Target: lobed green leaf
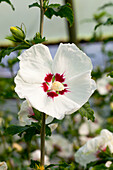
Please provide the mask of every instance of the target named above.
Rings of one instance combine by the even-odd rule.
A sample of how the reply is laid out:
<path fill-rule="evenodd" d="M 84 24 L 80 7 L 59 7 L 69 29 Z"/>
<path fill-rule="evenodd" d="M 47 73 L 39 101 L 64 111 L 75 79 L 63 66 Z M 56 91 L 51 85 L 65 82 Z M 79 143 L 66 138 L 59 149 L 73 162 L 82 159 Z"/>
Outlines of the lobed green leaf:
<path fill-rule="evenodd" d="M 35 7 L 39 7 L 40 9 L 40 6 L 38 2 L 36 2 L 34 3 L 30 5 L 29 4 L 29 8 Z"/>
<path fill-rule="evenodd" d="M 94 112 L 90 107 L 90 105 L 88 101 L 87 103 L 82 106 L 79 110 L 79 112 L 83 118 L 84 116 L 87 117 L 88 121 L 89 119 L 94 122 L 95 118 L 94 116 Z"/>
<path fill-rule="evenodd" d="M 67 19 L 67 20 L 70 24 L 70 26 L 72 26 L 74 19 L 73 11 L 72 10 L 69 4 L 68 4 L 61 6 L 58 4 L 50 4 L 47 8 L 45 12 L 46 18 L 47 16 L 50 20 L 51 19 L 53 15 L 58 16 L 62 18 L 63 18 L 63 17 Z"/>
<path fill-rule="evenodd" d="M 2 49 L 0 52 L 0 63 L 2 59 L 3 58 L 7 55 L 9 55 L 13 52 L 18 50 L 27 49 L 30 47 L 30 46 L 24 43 L 22 43 L 20 44 L 15 47 L 9 47 L 6 49 Z"/>
<path fill-rule="evenodd" d="M 30 127 L 26 126 L 20 126 L 12 125 L 8 127 L 5 132 L 6 135 L 13 135 L 21 133 L 25 131 Z"/>

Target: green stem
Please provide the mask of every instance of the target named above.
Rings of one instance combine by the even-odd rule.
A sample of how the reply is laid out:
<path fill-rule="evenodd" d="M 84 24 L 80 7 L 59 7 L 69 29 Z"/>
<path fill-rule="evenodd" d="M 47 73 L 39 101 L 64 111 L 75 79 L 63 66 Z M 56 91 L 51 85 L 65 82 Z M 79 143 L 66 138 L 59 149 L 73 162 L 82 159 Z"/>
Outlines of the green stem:
<path fill-rule="evenodd" d="M 44 166 L 44 162 L 45 148 L 45 114 L 44 112 L 42 116 L 42 120 L 41 135 L 41 157 L 40 161 L 42 166 Z M 44 16 L 43 1 L 44 0 L 40 0 L 40 4 L 41 8 L 40 13 L 40 33 L 42 37 L 43 34 L 43 30 Z"/>
<path fill-rule="evenodd" d="M 40 7 L 41 5 L 40 14 L 40 31 L 41 37 L 43 35 L 43 31 L 44 19 L 44 13 L 43 4 L 43 0 L 40 0 Z"/>
<path fill-rule="evenodd" d="M 27 42 L 25 39 L 24 41 L 27 45 L 32 46 L 28 43 L 30 42 Z"/>
<path fill-rule="evenodd" d="M 45 113 L 43 113 L 42 117 L 42 121 L 41 134 L 41 160 L 40 161 L 42 166 L 44 166 L 44 162 L 45 148 Z"/>
<path fill-rule="evenodd" d="M 73 11 L 74 17 L 74 22 L 72 26 L 70 28 L 69 22 L 67 22 L 68 32 L 69 38 L 69 42 L 77 44 L 77 19 L 75 13 L 76 12 L 75 5 L 76 1 L 70 0 L 65 0 L 65 4 L 66 3 L 72 4 L 71 5 Z"/>

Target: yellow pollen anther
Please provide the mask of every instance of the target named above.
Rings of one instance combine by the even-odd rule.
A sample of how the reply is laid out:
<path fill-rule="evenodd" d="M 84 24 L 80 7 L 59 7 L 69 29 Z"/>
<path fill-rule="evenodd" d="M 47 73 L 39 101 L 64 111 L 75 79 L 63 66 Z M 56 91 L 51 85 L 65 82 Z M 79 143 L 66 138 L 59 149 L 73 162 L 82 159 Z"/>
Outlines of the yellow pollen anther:
<path fill-rule="evenodd" d="M 61 91 L 65 89 L 64 88 L 63 84 L 58 81 L 56 81 L 52 83 L 51 90 L 57 91 Z"/>

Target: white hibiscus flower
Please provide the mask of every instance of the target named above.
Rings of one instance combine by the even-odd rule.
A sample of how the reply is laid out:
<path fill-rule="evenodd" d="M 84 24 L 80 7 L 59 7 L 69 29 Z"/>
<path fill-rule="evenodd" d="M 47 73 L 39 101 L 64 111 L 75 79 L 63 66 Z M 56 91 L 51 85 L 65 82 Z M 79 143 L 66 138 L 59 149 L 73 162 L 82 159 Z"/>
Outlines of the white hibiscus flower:
<path fill-rule="evenodd" d="M 92 64 L 90 58 L 80 50 L 73 44 L 60 44 L 57 52 L 53 60 L 49 51 L 48 47 L 42 44 L 38 44 L 33 46 L 24 52 L 19 56 L 20 64 L 20 69 L 15 79 L 16 86 L 15 90 L 20 98 L 24 98 L 28 99 L 33 107 L 38 110 L 58 119 L 62 119 L 66 114 L 70 114 L 78 110 L 82 105 L 86 103 L 96 88 L 96 84 L 91 78 Z"/>
<path fill-rule="evenodd" d="M 76 162 L 80 163 L 82 166 L 86 167 L 87 164 L 91 162 L 95 161 L 99 159 L 98 154 L 102 149 L 103 151 L 106 150 L 107 145 L 108 146 L 112 154 L 113 152 L 113 133 L 112 133 L 106 129 L 103 129 L 100 134 L 100 135 L 92 139 L 88 140 L 88 142 L 78 150 L 75 154 L 75 158 Z"/>
<path fill-rule="evenodd" d="M 7 170 L 8 168 L 6 162 L 0 162 L 0 170 Z"/>
<path fill-rule="evenodd" d="M 73 156 L 73 144 L 68 141 L 67 139 L 62 136 L 58 134 L 53 134 L 47 141 L 46 139 L 45 146 L 46 150 L 48 154 L 48 155 L 52 153 L 54 150 L 55 149 L 56 149 L 58 153 L 56 154 L 59 156 L 64 158 L 68 158 Z"/>
<path fill-rule="evenodd" d="M 33 151 L 30 155 L 31 159 L 36 161 L 40 161 L 40 154 L 41 156 L 40 150 L 37 150 Z M 44 158 L 45 160 L 45 164 L 48 165 L 50 164 L 49 158 L 46 154 Z"/>
<path fill-rule="evenodd" d="M 113 84 L 113 79 L 109 77 L 107 77 L 107 74 L 105 74 L 102 76 L 103 77 L 97 80 L 97 88 L 98 92 L 102 95 L 105 95 L 109 93 L 113 88 L 113 86 L 109 83 L 112 82 Z"/>

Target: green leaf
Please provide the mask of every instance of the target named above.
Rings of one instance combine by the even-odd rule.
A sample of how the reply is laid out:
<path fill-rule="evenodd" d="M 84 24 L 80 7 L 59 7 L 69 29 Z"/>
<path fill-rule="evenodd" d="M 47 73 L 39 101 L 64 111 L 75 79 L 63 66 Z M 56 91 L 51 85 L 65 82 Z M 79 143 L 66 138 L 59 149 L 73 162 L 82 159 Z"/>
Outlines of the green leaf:
<path fill-rule="evenodd" d="M 13 36 L 6 36 L 5 39 L 7 39 L 11 41 L 16 42 L 16 41 Z"/>
<path fill-rule="evenodd" d="M 106 75 L 109 76 L 112 78 L 113 78 L 113 71 L 111 71 L 111 72 Z"/>
<path fill-rule="evenodd" d="M 107 13 L 106 11 L 103 11 L 97 14 L 94 14 L 93 16 L 96 21 L 100 21 L 100 19 L 101 19 L 108 14 Z"/>
<path fill-rule="evenodd" d="M 94 112 L 90 107 L 90 105 L 88 101 L 87 103 L 82 106 L 79 110 L 79 112 L 83 118 L 84 116 L 87 117 L 88 121 L 89 119 L 94 122 L 95 118 L 94 116 Z"/>
<path fill-rule="evenodd" d="M 46 124 L 45 130 L 46 136 L 51 136 L 51 130 L 49 126 L 47 125 Z"/>
<path fill-rule="evenodd" d="M 108 18 L 107 21 L 102 25 L 113 25 L 113 18 Z"/>
<path fill-rule="evenodd" d="M 59 123 L 64 120 L 62 119 L 63 120 L 59 120 L 55 118 L 54 117 L 53 121 L 47 124 L 48 125 L 55 123 Z"/>
<path fill-rule="evenodd" d="M 113 18 L 108 18 L 106 22 L 97 24 L 94 29 L 96 30 L 98 27 L 103 26 L 109 25 L 113 25 Z"/>
<path fill-rule="evenodd" d="M 0 63 L 2 59 L 3 58 L 7 55 L 10 55 L 12 51 L 13 52 L 18 50 L 27 49 L 30 47 L 30 46 L 24 43 L 22 43 L 20 44 L 15 47 L 9 47 L 6 49 L 2 49 L 0 52 Z"/>
<path fill-rule="evenodd" d="M 49 7 L 53 8 L 57 8 L 56 9 L 62 5 L 59 4 L 50 4 Z"/>
<path fill-rule="evenodd" d="M 40 9 L 40 6 L 38 2 L 34 3 L 30 5 L 29 4 L 29 8 L 35 7 L 39 7 Z"/>
<path fill-rule="evenodd" d="M 9 4 L 12 8 L 14 11 L 15 9 L 12 3 L 8 0 L 0 0 L 0 3 L 4 1 L 5 2 Z"/>
<path fill-rule="evenodd" d="M 64 162 L 60 164 L 51 164 L 45 167 L 45 170 L 49 169 L 50 168 L 56 166 L 54 167 L 58 166 L 60 168 L 58 169 L 63 168 L 70 167 L 70 165 L 65 162 Z"/>
<path fill-rule="evenodd" d="M 99 10 L 106 9 L 104 8 L 113 6 L 113 3 L 109 2 L 111 3 L 107 3 L 103 5 L 100 7 L 99 6 Z"/>
<path fill-rule="evenodd" d="M 29 128 L 28 126 L 20 126 L 12 125 L 10 126 L 6 129 L 5 134 L 9 135 L 13 135 L 18 134 L 23 132 Z"/>
<path fill-rule="evenodd" d="M 44 11 L 45 16 L 49 18 L 50 19 L 51 19 L 53 15 L 58 16 L 62 18 L 63 18 L 63 17 L 67 19 L 67 20 L 70 24 L 70 26 L 72 26 L 74 19 L 73 11 L 72 10 L 69 3 L 66 4 L 62 6 L 59 4 L 52 4 L 44 6 L 44 9 L 45 13 Z M 34 7 L 39 7 L 40 9 L 40 5 L 36 2 L 37 3 L 34 3 L 30 5 L 29 4 L 29 8 Z"/>
<path fill-rule="evenodd" d="M 67 19 L 67 20 L 70 24 L 70 26 L 72 26 L 74 19 L 74 17 L 72 9 L 71 9 L 69 4 L 63 5 L 64 6 L 59 6 L 59 4 L 53 4 L 49 5 L 45 11 L 46 18 L 47 16 L 50 20 L 51 19 L 53 15 L 58 16 L 62 18 L 63 18 L 63 17 Z"/>
<path fill-rule="evenodd" d="M 26 142 L 30 142 L 33 136 L 37 134 L 38 131 L 37 131 L 36 127 L 30 127 L 26 130 L 24 131 L 27 133 L 24 134 L 24 138 Z"/>

